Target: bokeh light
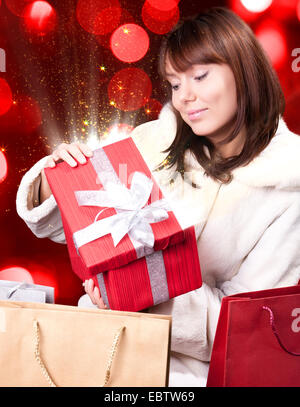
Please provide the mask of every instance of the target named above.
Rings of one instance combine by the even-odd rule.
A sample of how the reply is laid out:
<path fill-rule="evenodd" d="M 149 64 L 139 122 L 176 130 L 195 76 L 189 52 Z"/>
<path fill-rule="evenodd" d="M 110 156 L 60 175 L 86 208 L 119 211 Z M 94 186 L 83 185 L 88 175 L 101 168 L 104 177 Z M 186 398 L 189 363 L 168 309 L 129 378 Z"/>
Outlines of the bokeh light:
<path fill-rule="evenodd" d="M 179 21 L 180 15 L 179 9 L 176 1 L 169 0 L 163 5 L 164 2 L 153 0 L 146 0 L 143 6 L 142 11 L 142 18 L 145 25 L 149 30 L 157 34 L 161 35 L 166 33 L 170 31 L 173 27 Z"/>
<path fill-rule="evenodd" d="M 0 280 L 16 281 L 30 283 L 30 284 L 35 282 L 34 281 L 32 277 L 30 272 L 26 269 L 22 267 L 16 266 L 11 266 L 0 270 Z"/>
<path fill-rule="evenodd" d="M 272 0 L 254 0 L 256 1 L 250 0 L 241 0 L 241 2 L 247 10 L 251 11 L 256 13 L 265 11 L 272 3 Z"/>
<path fill-rule="evenodd" d="M 297 4 L 298 0 L 273 0 L 273 2 L 270 8 L 270 10 L 272 17 L 281 20 L 295 19 L 296 17 L 296 12 Z"/>
<path fill-rule="evenodd" d="M 97 16 L 95 20 L 95 32 L 99 35 L 104 35 L 111 32 L 119 24 L 122 12 L 120 7 L 110 7 L 101 11 Z"/>
<path fill-rule="evenodd" d="M 0 148 L 0 184 L 4 181 L 7 176 L 8 168 L 7 161 L 3 151 Z"/>
<path fill-rule="evenodd" d="M 12 105 L 13 100 L 12 93 L 10 87 L 7 82 L 4 78 L 0 78 L 0 116 L 3 115 L 8 112 Z"/>
<path fill-rule="evenodd" d="M 118 0 L 79 0 L 76 7 L 76 16 L 79 23 L 84 30 L 95 35 L 104 35 L 108 33 L 113 31 L 118 25 L 120 21 L 122 10 L 120 4 Z"/>
<path fill-rule="evenodd" d="M 157 119 L 162 108 L 162 104 L 157 100 L 155 99 L 151 99 L 145 104 L 144 108 L 145 112 L 148 117 L 149 120 L 155 120 Z"/>
<path fill-rule="evenodd" d="M 146 104 L 150 97 L 152 92 L 152 83 L 149 77 L 142 69 L 136 68 L 125 68 L 114 75 L 110 81 L 108 87 L 108 96 L 110 101 L 110 105 L 124 111 L 132 111 L 137 110 Z"/>
<path fill-rule="evenodd" d="M 296 11 L 296 14 L 299 21 L 300 21 L 300 0 L 298 0 Z"/>
<path fill-rule="evenodd" d="M 50 287 L 54 287 L 54 291 L 55 297 L 57 297 L 59 288 L 59 283 L 58 285 L 59 278 L 64 279 L 66 276 L 58 276 L 58 270 L 48 261 L 43 264 L 33 261 L 35 262 L 30 262 L 28 267 L 31 275 L 33 279 L 36 284 L 48 286 Z"/>
<path fill-rule="evenodd" d="M 57 17 L 56 13 L 54 9 L 48 2 L 44 1 L 36 1 L 25 7 L 23 14 L 23 18 L 25 30 L 30 34 L 36 35 L 40 37 L 43 37 L 54 30 L 56 26 L 57 22 Z"/>
<path fill-rule="evenodd" d="M 146 0 L 144 6 L 147 11 L 147 12 L 154 20 L 161 21 L 167 21 L 174 17 L 177 13 L 178 7 L 177 8 L 178 2 L 179 1 L 173 0 L 166 0 L 162 2 L 163 1 L 157 0 Z"/>
<path fill-rule="evenodd" d="M 281 26 L 272 20 L 266 20 L 256 29 L 255 33 L 260 43 L 270 59 L 274 68 L 276 69 L 280 68 L 286 59 L 287 53 L 287 48 L 285 36 Z"/>
<path fill-rule="evenodd" d="M 5 0 L 6 5 L 10 12 L 20 17 L 22 16 L 25 8 L 27 6 L 31 3 L 35 1 L 36 0 Z"/>
<path fill-rule="evenodd" d="M 117 25 L 111 27 L 109 32 L 106 34 L 100 34 L 95 36 L 97 42 L 102 46 L 106 48 L 111 50 L 111 46 L 110 43 L 111 39 L 112 31 L 117 28 Z M 121 26 L 125 24 L 130 24 L 135 22 L 135 21 L 134 17 L 124 8 L 119 10 L 121 10 L 121 15 L 120 20 L 118 25 Z"/>
<path fill-rule="evenodd" d="M 31 97 L 26 95 L 18 95 L 13 102 L 11 109 L 3 116 L 0 116 L 0 127 L 3 132 L 13 133 L 25 135 L 30 134 L 40 126 L 42 122 L 42 116 L 40 107 L 37 101 Z"/>
<path fill-rule="evenodd" d="M 112 35 L 110 43 L 113 54 L 121 61 L 130 63 L 135 62 L 143 58 L 147 52 L 149 48 L 149 37 L 146 31 L 140 26 L 136 24 L 125 24 L 116 29 Z"/>
<path fill-rule="evenodd" d="M 254 22 L 261 13 L 255 13 L 246 8 L 242 3 L 241 0 L 230 0 L 229 8 L 242 18 L 244 20 L 249 23 Z"/>

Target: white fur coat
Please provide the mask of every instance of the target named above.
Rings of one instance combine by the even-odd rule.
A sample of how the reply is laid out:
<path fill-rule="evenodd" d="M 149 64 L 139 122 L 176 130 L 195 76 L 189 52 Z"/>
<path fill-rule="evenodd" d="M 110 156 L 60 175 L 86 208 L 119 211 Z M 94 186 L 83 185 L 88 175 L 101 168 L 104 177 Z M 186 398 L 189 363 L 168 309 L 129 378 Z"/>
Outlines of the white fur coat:
<path fill-rule="evenodd" d="M 170 376 L 170 386 L 205 386 L 209 363 L 222 297 L 240 292 L 252 291 L 285 286 L 296 285 L 300 278 L 300 137 L 290 132 L 282 117 L 276 135 L 264 151 L 247 166 L 236 169 L 233 173 L 233 181 L 227 185 L 223 185 L 204 175 L 204 172 L 192 154 L 186 153 L 185 162 L 188 169 L 188 178 L 183 181 L 180 176 L 176 177 L 174 171 L 164 169 L 154 173 L 164 193 L 175 205 L 174 209 L 183 226 L 192 224 L 196 225 L 198 251 L 204 284 L 201 288 L 151 308 L 149 312 L 173 315 Z M 66 243 L 58 208 L 53 195 L 40 206 L 38 200 L 38 191 L 40 180 L 40 173 L 45 163 L 46 157 L 34 165 L 23 177 L 17 195 L 17 212 L 36 236 L 40 238 L 48 238 L 59 243 Z M 154 169 L 167 155 L 161 152 L 170 145 L 175 136 L 176 128 L 175 117 L 167 104 L 161 112 L 159 119 L 139 126 L 133 131 L 132 136 L 136 144 L 150 168 Z M 199 185 L 199 189 L 192 188 L 190 184 L 191 179 Z"/>

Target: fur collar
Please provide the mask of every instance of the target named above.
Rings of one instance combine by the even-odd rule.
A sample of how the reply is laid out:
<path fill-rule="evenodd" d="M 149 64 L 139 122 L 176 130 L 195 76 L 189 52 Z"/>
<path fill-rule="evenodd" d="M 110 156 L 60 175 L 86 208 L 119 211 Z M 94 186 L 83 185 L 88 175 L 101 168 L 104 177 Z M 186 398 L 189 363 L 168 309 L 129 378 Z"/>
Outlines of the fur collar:
<path fill-rule="evenodd" d="M 279 125 L 275 135 L 272 139 L 267 147 L 254 159 L 247 166 L 238 168 L 233 171 L 234 180 L 247 185 L 255 187 L 271 187 L 281 189 L 300 189 L 300 137 L 289 130 L 282 116 L 279 121 Z M 168 133 L 170 137 L 164 137 L 162 148 L 165 149 L 170 145 L 176 134 L 176 119 L 171 107 L 170 102 L 163 107 L 160 113 L 159 120 L 162 126 L 162 130 Z M 203 171 L 202 168 L 192 154 L 188 153 L 186 157 L 187 163 L 193 169 Z"/>

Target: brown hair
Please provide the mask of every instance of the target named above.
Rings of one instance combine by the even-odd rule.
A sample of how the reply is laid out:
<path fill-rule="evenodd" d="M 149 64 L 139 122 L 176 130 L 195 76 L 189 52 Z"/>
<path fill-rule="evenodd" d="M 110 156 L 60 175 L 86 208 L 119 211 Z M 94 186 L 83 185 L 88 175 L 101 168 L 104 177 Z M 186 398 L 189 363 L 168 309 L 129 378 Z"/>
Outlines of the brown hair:
<path fill-rule="evenodd" d="M 212 143 L 205 137 L 196 136 L 188 125 L 184 122 L 179 113 L 172 106 L 177 122 L 177 132 L 174 141 L 164 152 L 169 153 L 167 157 L 168 169 L 176 164 L 176 169 L 183 177 L 184 167 L 184 155 L 186 150 L 190 149 L 199 163 L 210 177 L 225 183 L 230 182 L 232 178 L 231 171 L 237 167 L 246 165 L 258 155 L 269 143 L 278 128 L 279 116 L 283 114 L 285 107 L 284 96 L 278 78 L 262 48 L 251 29 L 244 21 L 233 12 L 224 7 L 213 7 L 196 16 L 190 17 L 181 21 L 173 30 L 164 37 L 161 47 L 159 61 L 159 72 L 165 81 L 166 76 L 165 67 L 167 57 L 174 69 L 180 72 L 184 72 L 193 64 L 208 64 L 213 63 L 229 65 L 234 75 L 237 93 L 237 111 L 234 129 L 232 133 L 224 142 L 227 143 L 235 138 L 239 133 L 241 129 L 245 124 L 247 136 L 243 149 L 239 155 L 226 158 L 220 157 Z M 171 87 L 169 82 L 167 86 L 169 100 L 171 100 Z M 210 153 L 210 159 L 205 153 L 204 145 L 208 148 Z"/>

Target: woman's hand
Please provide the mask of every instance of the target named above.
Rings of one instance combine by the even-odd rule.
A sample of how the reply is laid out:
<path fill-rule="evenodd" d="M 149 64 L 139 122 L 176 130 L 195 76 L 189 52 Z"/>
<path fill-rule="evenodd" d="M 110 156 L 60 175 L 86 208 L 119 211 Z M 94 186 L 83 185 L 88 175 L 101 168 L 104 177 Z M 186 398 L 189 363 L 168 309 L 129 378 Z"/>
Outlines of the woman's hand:
<path fill-rule="evenodd" d="M 87 161 L 86 157 L 91 157 L 93 154 L 92 150 L 85 144 L 76 142 L 70 144 L 64 143 L 60 144 L 52 153 L 48 158 L 45 165 L 45 169 L 47 167 L 54 168 L 57 162 L 62 160 L 68 163 L 72 167 L 76 167 L 78 163 L 83 164 Z M 43 169 L 41 173 L 40 196 L 39 195 L 40 204 L 50 197 L 52 193 Z"/>
<path fill-rule="evenodd" d="M 98 306 L 98 308 L 103 309 L 107 309 L 107 307 L 104 302 L 100 295 L 99 289 L 98 287 L 94 285 L 94 281 L 91 279 L 87 280 L 86 279 L 84 283 L 83 283 L 85 290 L 85 291 L 89 296 L 93 304 Z"/>
<path fill-rule="evenodd" d="M 93 154 L 92 150 L 85 144 L 81 143 L 75 143 L 77 142 L 69 144 L 65 143 L 60 144 L 52 153 L 49 157 L 46 163 L 45 167 L 49 167 L 54 168 L 57 161 L 62 160 L 68 163 L 72 167 L 77 166 L 77 163 L 83 164 L 86 163 L 86 157 L 91 157 Z"/>

